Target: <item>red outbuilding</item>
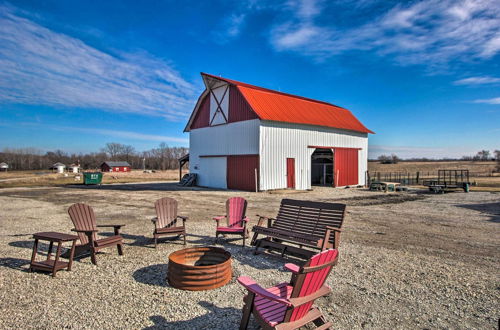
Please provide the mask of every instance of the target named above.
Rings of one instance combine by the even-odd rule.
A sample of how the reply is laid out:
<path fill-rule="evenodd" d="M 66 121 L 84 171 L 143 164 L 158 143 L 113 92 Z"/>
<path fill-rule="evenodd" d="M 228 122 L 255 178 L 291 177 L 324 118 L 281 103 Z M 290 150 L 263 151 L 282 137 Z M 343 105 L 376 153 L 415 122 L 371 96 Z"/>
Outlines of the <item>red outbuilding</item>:
<path fill-rule="evenodd" d="M 101 171 L 104 172 L 130 172 L 131 168 L 131 167 L 129 163 L 125 161 L 105 161 L 101 166 Z"/>

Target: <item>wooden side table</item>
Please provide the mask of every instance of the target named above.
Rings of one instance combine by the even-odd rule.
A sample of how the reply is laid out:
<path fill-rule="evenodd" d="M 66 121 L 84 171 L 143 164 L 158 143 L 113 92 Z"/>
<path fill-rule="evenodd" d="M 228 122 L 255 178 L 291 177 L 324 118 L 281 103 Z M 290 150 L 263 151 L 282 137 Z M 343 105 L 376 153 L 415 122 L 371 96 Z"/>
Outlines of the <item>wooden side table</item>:
<path fill-rule="evenodd" d="M 79 236 L 55 232 L 40 232 L 34 234 L 33 237 L 35 239 L 30 266 L 30 272 L 34 269 L 52 272 L 52 277 L 55 277 L 58 270 L 66 268 L 69 272 L 71 269 L 74 253 L 76 241 Z M 46 241 L 50 241 L 47 257 L 46 261 L 36 261 L 36 257 L 38 250 L 38 244 L 39 240 Z M 72 245 L 69 256 L 69 262 L 60 261 L 61 248 L 63 242 L 69 242 L 72 241 Z M 55 259 L 51 259 L 54 242 L 58 243 L 56 252 Z"/>

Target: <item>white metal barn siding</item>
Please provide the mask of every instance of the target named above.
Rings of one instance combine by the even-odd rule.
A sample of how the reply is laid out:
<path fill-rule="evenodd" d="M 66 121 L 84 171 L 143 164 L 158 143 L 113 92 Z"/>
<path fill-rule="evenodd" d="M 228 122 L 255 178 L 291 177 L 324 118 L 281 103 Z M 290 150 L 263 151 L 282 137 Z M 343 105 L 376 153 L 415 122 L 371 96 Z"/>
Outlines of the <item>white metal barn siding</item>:
<path fill-rule="evenodd" d="M 286 158 L 295 158 L 295 190 L 311 189 L 311 156 L 315 149 L 307 146 L 343 147 L 348 148 L 360 148 L 358 155 L 358 168 L 359 184 L 365 185 L 365 172 L 367 168 L 367 156 L 368 140 L 367 133 L 363 133 L 332 128 L 280 122 L 262 121 L 260 128 L 260 189 L 265 190 L 286 188 Z"/>
<path fill-rule="evenodd" d="M 231 123 L 223 125 L 194 129 L 190 130 L 190 163 L 189 161 L 190 172 L 199 174 L 197 184 L 201 186 L 214 187 L 208 177 L 214 176 L 220 178 L 224 175 L 224 188 L 226 184 L 226 157 L 200 157 L 201 156 L 253 155 L 259 154 L 259 119 Z M 206 159 L 213 159 L 218 158 L 218 160 L 210 160 L 206 161 Z M 213 182 L 219 182 L 223 179 L 218 179 Z M 217 183 L 217 187 L 221 187 L 221 183 Z M 221 162 L 225 162 L 223 167 Z M 214 165 L 219 164 L 219 166 Z"/>

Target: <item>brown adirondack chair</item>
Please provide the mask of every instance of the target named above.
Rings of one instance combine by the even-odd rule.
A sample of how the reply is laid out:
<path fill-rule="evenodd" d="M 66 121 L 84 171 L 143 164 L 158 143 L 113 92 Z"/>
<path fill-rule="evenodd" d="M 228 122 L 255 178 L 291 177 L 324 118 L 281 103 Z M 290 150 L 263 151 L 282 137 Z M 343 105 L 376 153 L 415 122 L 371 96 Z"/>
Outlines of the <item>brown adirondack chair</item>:
<path fill-rule="evenodd" d="M 155 248 L 157 247 L 157 242 L 159 237 L 163 236 L 174 235 L 182 235 L 184 239 L 184 245 L 186 245 L 186 240 L 185 221 L 189 218 L 177 215 L 178 208 L 178 204 L 176 200 L 168 197 L 164 197 L 155 202 L 155 208 L 157 217 L 153 218 L 152 221 L 154 225 L 154 229 L 153 236 L 154 236 Z M 178 225 L 177 220 L 182 219 L 182 225 Z"/>
<path fill-rule="evenodd" d="M 95 216 L 92 208 L 88 205 L 82 203 L 72 204 L 68 210 L 68 213 L 75 227 L 73 230 L 78 233 L 80 244 L 76 246 L 77 255 L 88 252 L 90 252 L 92 264 L 97 265 L 96 254 L 99 250 L 116 245 L 119 255 L 123 255 L 123 238 L 118 231 L 125 225 L 97 225 Z M 109 237 L 98 239 L 97 235 L 99 227 L 114 227 L 114 235 Z"/>
<path fill-rule="evenodd" d="M 241 197 L 231 197 L 226 202 L 226 215 L 222 216 L 218 216 L 213 218 L 217 223 L 216 234 L 216 241 L 219 234 L 226 235 L 238 235 L 242 236 L 243 240 L 243 246 L 245 246 L 245 241 L 249 234 L 248 230 L 246 227 L 246 225 L 249 220 L 246 216 L 247 201 Z M 220 221 L 225 219 L 226 221 L 225 226 L 220 224 Z"/>
<path fill-rule="evenodd" d="M 249 291 L 244 300 L 245 304 L 239 329 L 246 329 L 252 313 L 263 329 L 297 329 L 312 322 L 320 329 L 328 329 L 332 326 L 332 322 L 327 322 L 320 310 L 313 305 L 314 300 L 330 293 L 331 289 L 324 284 L 338 256 L 338 251 L 334 249 L 329 249 L 315 255 L 301 267 L 291 264 L 286 264 L 285 268 L 293 273 L 291 283 L 282 283 L 270 288 L 265 289 L 248 277 L 239 277 L 237 281 Z"/>

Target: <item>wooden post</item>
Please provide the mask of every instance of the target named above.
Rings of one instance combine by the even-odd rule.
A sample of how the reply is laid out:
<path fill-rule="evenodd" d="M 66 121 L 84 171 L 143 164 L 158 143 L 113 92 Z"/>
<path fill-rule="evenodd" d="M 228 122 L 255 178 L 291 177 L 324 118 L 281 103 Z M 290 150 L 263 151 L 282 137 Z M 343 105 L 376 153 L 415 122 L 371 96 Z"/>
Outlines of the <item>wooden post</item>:
<path fill-rule="evenodd" d="M 258 175 L 257 168 L 255 168 L 255 192 L 258 192 Z"/>

